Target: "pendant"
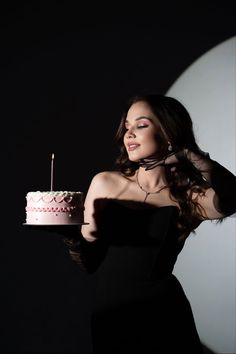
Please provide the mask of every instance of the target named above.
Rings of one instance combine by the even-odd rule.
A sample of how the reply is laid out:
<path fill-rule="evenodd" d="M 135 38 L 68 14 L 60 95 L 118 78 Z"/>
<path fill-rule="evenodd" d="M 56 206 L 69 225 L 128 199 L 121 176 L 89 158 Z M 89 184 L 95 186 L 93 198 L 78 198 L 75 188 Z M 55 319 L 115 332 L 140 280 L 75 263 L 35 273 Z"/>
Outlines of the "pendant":
<path fill-rule="evenodd" d="M 146 192 L 145 190 L 146 195 L 143 202 L 145 202 L 147 198 L 151 193 L 150 192 Z"/>

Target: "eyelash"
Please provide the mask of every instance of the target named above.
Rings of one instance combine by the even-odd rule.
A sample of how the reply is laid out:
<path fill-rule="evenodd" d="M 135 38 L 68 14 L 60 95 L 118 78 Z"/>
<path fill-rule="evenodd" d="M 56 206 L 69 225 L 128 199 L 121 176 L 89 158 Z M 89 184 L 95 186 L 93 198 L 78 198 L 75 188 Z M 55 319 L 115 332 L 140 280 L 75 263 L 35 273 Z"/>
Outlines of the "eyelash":
<path fill-rule="evenodd" d="M 149 126 L 147 125 L 141 125 L 137 126 L 137 129 L 147 128 Z M 125 130 L 127 131 L 130 129 L 127 127 L 125 127 Z"/>

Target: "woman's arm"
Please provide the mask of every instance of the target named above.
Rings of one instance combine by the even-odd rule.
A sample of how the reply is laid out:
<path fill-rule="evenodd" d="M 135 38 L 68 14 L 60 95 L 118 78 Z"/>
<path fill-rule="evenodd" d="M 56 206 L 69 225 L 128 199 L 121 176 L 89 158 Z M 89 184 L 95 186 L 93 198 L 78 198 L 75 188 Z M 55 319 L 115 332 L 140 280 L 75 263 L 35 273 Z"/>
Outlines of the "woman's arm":
<path fill-rule="evenodd" d="M 85 223 L 79 232 L 65 236 L 64 241 L 68 248 L 71 257 L 73 261 L 80 265 L 80 268 L 90 273 L 94 272 L 98 267 L 102 261 L 106 253 L 107 246 L 99 235 L 97 227 L 98 218 L 104 204 L 105 199 L 109 193 L 110 183 L 109 172 L 101 172 L 94 176 L 91 182 L 85 199 L 84 208 L 84 219 Z"/>
<path fill-rule="evenodd" d="M 199 155 L 193 152 L 187 152 L 187 157 L 190 162 L 194 165 L 194 167 L 200 171 L 204 179 L 210 183 L 212 191 L 208 193 L 208 198 L 203 201 L 205 209 L 210 209 L 214 212 L 214 210 L 222 215 L 221 217 L 229 216 L 236 212 L 236 176 L 223 166 L 216 161 L 210 159 L 209 155 Z M 212 216 L 217 218 L 217 212 Z M 208 199 L 211 199 L 209 204 Z"/>
<path fill-rule="evenodd" d="M 177 163 L 178 161 L 180 164 L 182 159 L 186 159 L 201 173 L 203 178 L 210 184 L 210 188 L 206 192 L 205 196 L 197 196 L 198 203 L 204 208 L 208 219 L 219 219 L 234 214 L 236 211 L 236 200 L 235 196 L 236 192 L 236 176 L 216 161 L 210 159 L 209 154 L 202 152 L 196 153 L 186 149 L 181 152 L 174 155 L 176 156 L 170 156 L 169 161 L 166 157 L 165 163 L 173 163 L 175 157 Z M 196 195 L 194 192 L 194 198 Z"/>
<path fill-rule="evenodd" d="M 106 251 L 106 247 L 101 240 L 91 241 L 87 241 L 81 234 L 79 238 L 77 233 L 76 238 L 72 238 L 67 236 L 64 237 L 64 242 L 68 249 L 69 254 L 74 262 L 79 265 L 82 270 L 88 273 L 92 273 L 96 271 L 103 259 L 105 255 Z"/>

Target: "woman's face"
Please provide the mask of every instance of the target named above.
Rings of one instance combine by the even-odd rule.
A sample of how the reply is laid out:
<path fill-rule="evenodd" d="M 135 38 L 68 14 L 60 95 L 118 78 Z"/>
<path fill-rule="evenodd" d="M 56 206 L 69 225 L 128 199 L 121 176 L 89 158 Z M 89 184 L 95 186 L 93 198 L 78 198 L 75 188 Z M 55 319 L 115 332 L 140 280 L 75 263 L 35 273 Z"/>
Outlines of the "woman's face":
<path fill-rule="evenodd" d="M 157 118 L 153 113 L 149 105 L 145 101 L 141 101 L 133 104 L 128 111 L 126 119 L 125 126 L 127 130 L 124 136 L 123 140 L 128 154 L 129 160 L 137 162 L 141 159 L 150 157 L 153 155 L 159 155 L 163 154 L 164 144 L 166 148 L 166 144 L 164 141 L 163 134 L 159 125 Z"/>

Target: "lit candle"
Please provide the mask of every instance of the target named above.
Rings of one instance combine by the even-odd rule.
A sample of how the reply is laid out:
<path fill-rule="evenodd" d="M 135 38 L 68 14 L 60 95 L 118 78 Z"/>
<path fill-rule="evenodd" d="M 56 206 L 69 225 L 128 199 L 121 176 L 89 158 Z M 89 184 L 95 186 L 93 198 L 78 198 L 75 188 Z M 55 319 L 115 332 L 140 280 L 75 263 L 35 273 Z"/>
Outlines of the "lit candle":
<path fill-rule="evenodd" d="M 53 191 L 53 175 L 54 161 L 54 152 L 51 157 L 51 189 L 49 190 Z"/>

